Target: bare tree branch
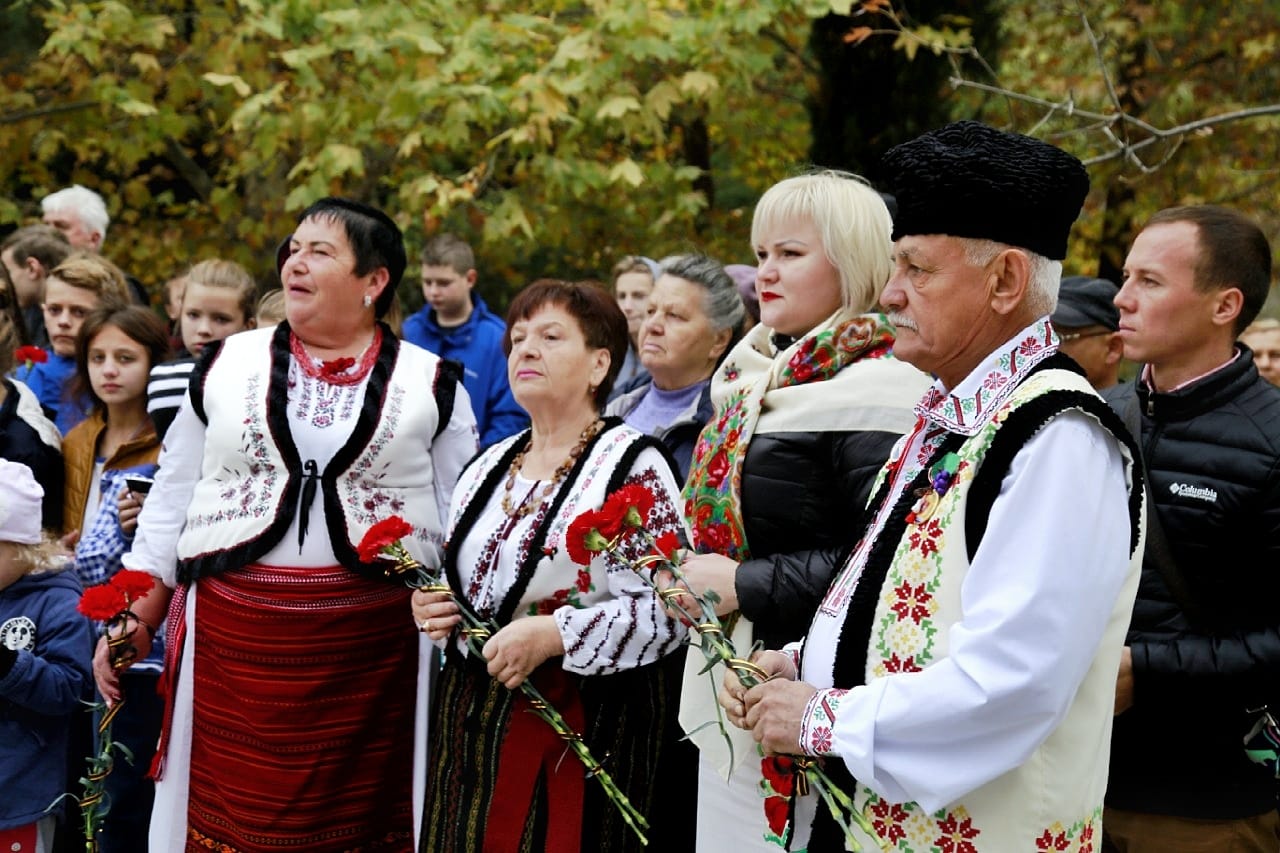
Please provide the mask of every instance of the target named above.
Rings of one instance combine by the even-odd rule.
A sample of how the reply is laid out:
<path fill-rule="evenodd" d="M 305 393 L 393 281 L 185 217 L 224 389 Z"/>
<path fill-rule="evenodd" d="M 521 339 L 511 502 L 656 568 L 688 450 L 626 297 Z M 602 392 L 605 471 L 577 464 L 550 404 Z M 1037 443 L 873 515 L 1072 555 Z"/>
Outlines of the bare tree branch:
<path fill-rule="evenodd" d="M 778 33 L 771 29 L 762 29 L 761 34 L 782 47 L 811 74 L 817 75 L 821 74 L 821 69 L 810 59 Z"/>
<path fill-rule="evenodd" d="M 14 124 L 29 120 L 78 110 L 91 108 L 97 106 L 99 102 L 95 101 L 80 101 L 64 104 L 58 104 L 9 113 L 4 115 L 0 115 L 0 125 Z"/>

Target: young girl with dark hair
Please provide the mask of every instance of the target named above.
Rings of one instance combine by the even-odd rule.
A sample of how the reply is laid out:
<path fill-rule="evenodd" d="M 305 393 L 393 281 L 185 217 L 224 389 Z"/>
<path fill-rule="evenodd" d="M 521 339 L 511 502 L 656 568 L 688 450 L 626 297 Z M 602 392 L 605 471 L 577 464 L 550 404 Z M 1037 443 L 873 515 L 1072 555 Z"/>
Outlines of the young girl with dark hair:
<path fill-rule="evenodd" d="M 76 340 L 76 384 L 92 403 L 90 415 L 67 435 L 63 446 L 66 477 L 64 524 L 75 544 L 76 569 L 85 588 L 106 582 L 118 571 L 136 525 L 136 514 L 122 521 L 117 500 L 126 491 L 138 489 L 138 478 L 148 479 L 155 473 L 160 444 L 146 409 L 146 389 L 150 368 L 170 355 L 167 328 L 153 311 L 137 306 L 99 309 L 86 317 Z M 134 762 L 117 761 L 105 785 L 113 807 L 106 819 L 99 849 L 104 853 L 145 850 L 154 788 L 145 775 L 158 738 L 163 707 L 155 689 L 164 657 L 159 635 L 149 655 L 124 673 L 122 679 L 130 699 L 113 722 L 113 737 L 133 751 Z M 140 630 L 155 631 L 159 625 L 145 625 Z"/>

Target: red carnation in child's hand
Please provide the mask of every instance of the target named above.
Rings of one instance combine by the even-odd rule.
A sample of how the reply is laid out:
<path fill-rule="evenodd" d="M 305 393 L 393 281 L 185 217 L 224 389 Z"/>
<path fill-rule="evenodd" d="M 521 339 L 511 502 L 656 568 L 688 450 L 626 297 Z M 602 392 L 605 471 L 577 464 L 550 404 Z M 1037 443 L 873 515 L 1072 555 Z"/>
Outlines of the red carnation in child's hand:
<path fill-rule="evenodd" d="M 91 619 L 98 621 L 110 621 L 127 608 L 127 602 L 124 591 L 111 584 L 101 584 L 89 588 L 85 590 L 77 607 L 78 611 Z"/>
<path fill-rule="evenodd" d="M 130 604 L 145 596 L 153 589 L 154 583 L 153 576 L 146 572 L 127 569 L 122 569 L 111 578 L 110 584 L 120 590 Z"/>
<path fill-rule="evenodd" d="M 357 550 L 359 558 L 363 563 L 373 563 L 379 558 L 384 549 L 399 542 L 403 537 L 412 533 L 412 526 L 401 517 L 393 515 L 373 525 L 366 533 L 358 545 Z"/>
<path fill-rule="evenodd" d="M 645 525 L 656 501 L 652 491 L 643 485 L 632 483 L 622 487 L 609 496 L 604 505 L 604 510 L 617 513 L 620 508 L 623 520 L 628 527 L 639 528 Z"/>
<path fill-rule="evenodd" d="M 30 370 L 34 363 L 43 363 L 47 362 L 48 358 L 47 352 L 38 346 L 30 345 L 26 345 L 16 349 L 14 353 L 14 358 L 15 362 L 21 362 Z"/>
<path fill-rule="evenodd" d="M 586 566 L 590 564 L 593 552 L 603 551 L 610 543 L 600 531 L 601 519 L 600 512 L 589 510 L 577 516 L 567 529 L 565 536 L 565 547 L 573 563 Z"/>

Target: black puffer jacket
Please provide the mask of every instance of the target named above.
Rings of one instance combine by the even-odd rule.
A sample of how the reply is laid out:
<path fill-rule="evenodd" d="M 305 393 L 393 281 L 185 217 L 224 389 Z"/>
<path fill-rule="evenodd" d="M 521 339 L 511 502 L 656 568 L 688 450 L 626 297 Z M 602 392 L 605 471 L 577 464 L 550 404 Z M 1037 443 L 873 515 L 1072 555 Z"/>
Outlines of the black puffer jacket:
<path fill-rule="evenodd" d="M 743 466 L 741 497 L 746 537 L 753 557 L 741 564 L 736 575 L 736 590 L 742 612 L 754 623 L 755 638 L 772 650 L 803 636 L 834 574 L 863 533 L 866 523 L 865 506 L 873 481 L 899 436 L 892 432 L 860 431 L 856 432 L 766 433 L 752 437 Z"/>
<path fill-rule="evenodd" d="M 1245 708 L 1268 702 L 1280 708 L 1280 391 L 1261 379 L 1247 348 L 1234 363 L 1189 387 L 1172 393 L 1152 393 L 1139 381 L 1137 395 L 1141 410 L 1141 445 L 1156 509 L 1194 612 L 1190 619 L 1152 562 L 1148 547 L 1128 639 L 1134 660 L 1135 705 L 1116 718 L 1107 801 L 1109 806 L 1143 812 L 1207 818 L 1237 818 L 1261 814 L 1275 808 L 1275 783 L 1260 766 L 1248 762 L 1240 745 L 1249 723 Z M 1125 395 L 1132 401 L 1132 384 L 1109 391 L 1107 400 L 1121 412 Z"/>
<path fill-rule="evenodd" d="M 63 519 L 64 467 L 62 454 L 56 440 L 57 430 L 42 413 L 38 402 L 32 392 L 24 387 L 20 390 L 13 381 L 0 378 L 5 390 L 5 400 L 0 406 L 0 457 L 27 465 L 44 491 L 42 506 L 42 527 L 53 532 L 61 531 Z M 29 401 L 23 406 L 22 394 L 28 395 Z"/>

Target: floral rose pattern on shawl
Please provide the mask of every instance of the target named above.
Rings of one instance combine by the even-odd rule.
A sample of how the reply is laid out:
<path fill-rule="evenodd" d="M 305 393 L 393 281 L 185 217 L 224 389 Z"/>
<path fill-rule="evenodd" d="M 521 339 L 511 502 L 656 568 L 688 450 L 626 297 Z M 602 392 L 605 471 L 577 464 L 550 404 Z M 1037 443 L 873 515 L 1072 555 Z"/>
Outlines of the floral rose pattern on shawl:
<path fill-rule="evenodd" d="M 731 355 L 721 367 L 717 379 L 730 389 L 696 443 L 684 495 L 686 517 L 691 521 L 693 549 L 701 553 L 718 553 L 740 561 L 751 557 L 740 509 L 742 466 L 767 394 L 772 387 L 781 388 L 827 380 L 859 359 L 884 357 L 890 353 L 893 340 L 892 328 L 881 314 L 861 315 L 802 338 L 777 376 L 775 387 L 769 385 L 771 374 L 747 374 Z M 769 357 L 756 345 L 756 355 Z"/>

